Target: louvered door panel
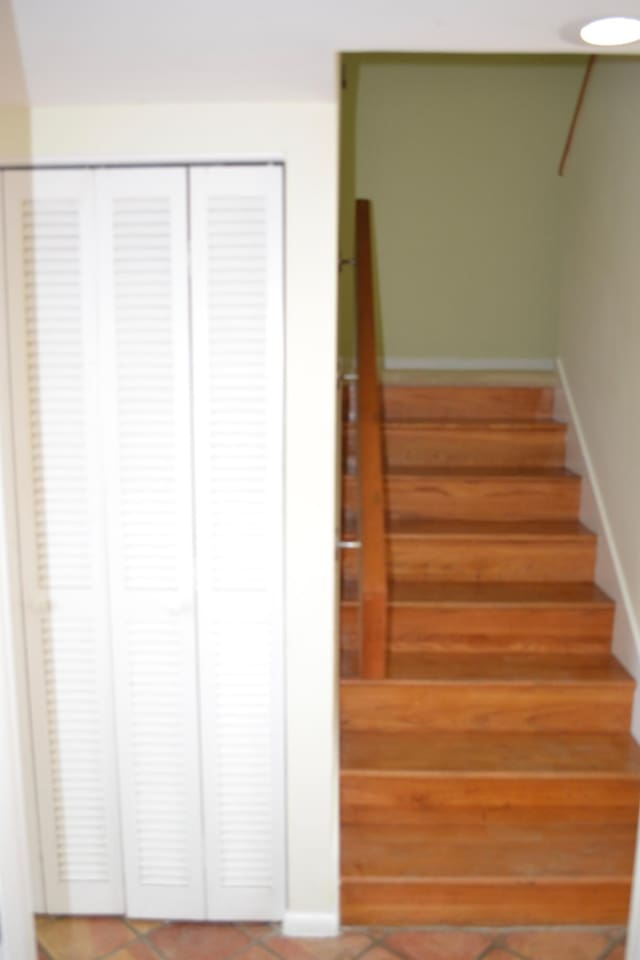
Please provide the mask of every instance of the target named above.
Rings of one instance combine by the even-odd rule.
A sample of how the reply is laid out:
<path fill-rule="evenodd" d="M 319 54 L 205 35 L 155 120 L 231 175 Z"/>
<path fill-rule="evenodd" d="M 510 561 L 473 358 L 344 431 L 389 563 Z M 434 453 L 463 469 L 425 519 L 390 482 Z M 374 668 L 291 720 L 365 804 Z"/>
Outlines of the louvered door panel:
<path fill-rule="evenodd" d="M 110 558 L 124 849 L 128 915 L 196 919 L 205 916 L 204 895 L 194 592 L 187 238 L 186 169 L 100 171 L 97 175 L 101 278 L 101 322 L 105 361 L 105 421 L 108 433 Z"/>
<path fill-rule="evenodd" d="M 197 545 L 203 757 L 209 917 L 213 919 L 281 919 L 284 899 L 282 664 L 282 401 L 283 312 L 282 307 L 282 187 L 280 167 L 262 167 L 194 169 L 191 174 L 191 198 Z"/>
<path fill-rule="evenodd" d="M 56 913 L 111 913 L 123 910 L 114 742 L 108 605 L 104 562 L 103 467 L 101 461 L 94 257 L 93 174 L 86 172 L 5 173 L 8 295 L 14 395 L 17 479 L 23 582 L 38 795 L 47 909 Z"/>

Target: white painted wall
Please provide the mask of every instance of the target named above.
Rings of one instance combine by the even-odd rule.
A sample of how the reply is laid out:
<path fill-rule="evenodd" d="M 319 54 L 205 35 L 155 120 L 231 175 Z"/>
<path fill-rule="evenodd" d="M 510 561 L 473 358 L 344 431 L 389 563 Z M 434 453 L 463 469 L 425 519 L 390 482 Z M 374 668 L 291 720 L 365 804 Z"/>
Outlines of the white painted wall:
<path fill-rule="evenodd" d="M 595 496 L 601 501 L 604 526 L 607 530 L 612 561 L 601 551 L 598 566 L 598 581 L 615 593 L 615 573 L 619 574 L 619 598 L 626 608 L 616 619 L 614 652 L 640 680 L 640 443 L 637 436 L 640 419 L 640 122 L 640 65 L 638 61 L 603 59 L 597 63 L 572 151 L 565 181 L 567 211 L 559 337 L 560 360 L 583 440 L 583 445 L 591 470 Z"/>
<path fill-rule="evenodd" d="M 338 917 L 338 833 L 336 712 L 335 557 L 335 403 L 337 215 L 337 106 L 328 103 L 180 105 L 127 107 L 41 108 L 31 112 L 30 155 L 21 158 L 26 162 L 217 160 L 283 160 L 286 166 L 286 394 L 285 445 L 286 643 L 288 909 L 286 920 L 289 928 L 311 933 L 330 932 Z M 12 144 L 0 141 L 6 159 L 17 160 Z"/>

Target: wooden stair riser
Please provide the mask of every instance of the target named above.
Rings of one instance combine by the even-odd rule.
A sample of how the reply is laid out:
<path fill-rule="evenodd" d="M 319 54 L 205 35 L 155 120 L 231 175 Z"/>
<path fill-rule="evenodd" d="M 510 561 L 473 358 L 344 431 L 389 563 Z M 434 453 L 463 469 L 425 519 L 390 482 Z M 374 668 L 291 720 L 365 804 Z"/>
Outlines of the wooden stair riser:
<path fill-rule="evenodd" d="M 623 924 L 627 923 L 631 888 L 631 868 L 627 877 L 581 879 L 569 878 L 480 879 L 424 880 L 416 879 L 396 880 L 347 878 L 342 881 L 341 916 L 343 924 L 420 925 L 472 925 Z"/>
<path fill-rule="evenodd" d="M 389 642 L 391 651 L 459 654 L 476 653 L 537 653 L 567 656 L 594 655 L 606 653 L 610 647 L 614 610 L 613 605 L 598 607 L 541 607 L 523 605 L 510 607 L 464 606 L 391 604 L 389 611 Z M 360 650 L 358 605 L 344 602 L 341 606 L 341 645 L 344 652 Z"/>
<path fill-rule="evenodd" d="M 387 537 L 388 569 L 391 582 L 412 582 L 447 583 L 534 582 L 538 583 L 567 582 L 583 583 L 592 579 L 595 564 L 596 542 L 592 536 L 569 536 L 549 538 L 531 536 L 511 539 L 507 537 L 449 537 L 395 536 Z M 343 583 L 357 581 L 359 560 L 358 551 L 343 551 L 342 560 Z"/>
<path fill-rule="evenodd" d="M 481 878 L 553 876 L 593 877 L 622 876 L 633 866 L 635 824 L 590 824 L 542 823 L 539 819 L 534 823 L 510 824 L 441 824 L 437 825 L 391 824 L 373 824 L 345 825 L 343 835 L 342 862 L 345 878 L 380 877 L 402 879 L 407 877 L 452 878 Z"/>
<path fill-rule="evenodd" d="M 576 520 L 579 514 L 581 481 L 579 477 L 570 475 L 513 477 L 473 476 L 463 478 L 451 476 L 421 476 L 390 474 L 385 479 L 386 514 L 389 522 L 410 519 L 431 520 L 520 522 Z M 345 528 L 352 526 L 357 513 L 357 477 L 347 473 L 343 485 L 343 512 Z"/>
<path fill-rule="evenodd" d="M 554 393 L 552 388 L 478 386 L 474 387 L 420 386 L 415 387 L 399 386 L 385 386 L 382 390 L 383 411 L 385 419 L 390 421 L 461 420 L 519 420 L 548 419 L 553 415 Z"/>
<path fill-rule="evenodd" d="M 422 824 L 454 823 L 479 824 L 494 822 L 513 824 L 525 822 L 608 823 L 637 824 L 640 784 L 635 777 L 522 774 L 513 773 L 500 775 L 385 772 L 381 773 L 345 770 L 341 776 L 341 815 L 343 823 Z"/>
<path fill-rule="evenodd" d="M 443 731 L 490 731 L 625 732 L 629 730 L 634 687 L 631 682 L 574 683 L 566 682 L 550 684 L 520 683 L 425 683 L 406 681 L 367 682 L 343 680 L 341 684 L 341 713 L 343 730 L 396 731 L 422 731 L 427 735 Z"/>
<path fill-rule="evenodd" d="M 548 424 L 500 425 L 476 425 L 452 424 L 448 430 L 445 425 L 412 424 L 386 424 L 383 437 L 386 468 L 409 467 L 426 469 L 441 468 L 509 468 L 528 469 L 559 468 L 563 466 L 565 457 L 566 425 L 552 422 Z M 354 426 L 347 425 L 344 430 L 343 467 L 355 473 L 357 458 L 357 432 Z"/>

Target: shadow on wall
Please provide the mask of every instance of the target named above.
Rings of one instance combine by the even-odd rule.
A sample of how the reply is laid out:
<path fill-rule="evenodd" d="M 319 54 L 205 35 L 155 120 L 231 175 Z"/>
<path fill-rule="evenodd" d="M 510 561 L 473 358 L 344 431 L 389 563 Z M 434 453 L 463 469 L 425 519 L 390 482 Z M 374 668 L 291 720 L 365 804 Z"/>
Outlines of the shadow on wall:
<path fill-rule="evenodd" d="M 28 90 L 14 12 L 13 3 L 8 0 L 0 0 L 0 161 L 4 163 L 19 162 L 27 162 L 31 154 L 30 122 L 28 102 Z"/>
<path fill-rule="evenodd" d="M 20 764 L 13 735 L 15 727 L 26 728 L 14 714 L 16 670 L 11 646 L 3 641 L 11 629 L 4 557 L 0 557 L 0 662 L 0 824 L 0 922 L 1 928 L 0 959 L 7 960 L 14 958 L 35 959 L 35 940 L 33 922 L 29 908 L 31 901 L 27 859 L 26 840 L 28 833 L 35 837 L 34 811 L 25 806 L 20 774 Z M 29 163 L 31 156 L 31 136 L 27 86 L 13 6 L 10 0 L 0 0 L 0 164 Z M 2 396 L 0 412 L 0 454 L 5 447 L 9 424 L 4 418 L 7 404 Z M 4 389 L 8 376 L 5 345 L 0 343 L 0 386 Z M 0 515 L 0 551 L 5 549 L 5 517 Z"/>

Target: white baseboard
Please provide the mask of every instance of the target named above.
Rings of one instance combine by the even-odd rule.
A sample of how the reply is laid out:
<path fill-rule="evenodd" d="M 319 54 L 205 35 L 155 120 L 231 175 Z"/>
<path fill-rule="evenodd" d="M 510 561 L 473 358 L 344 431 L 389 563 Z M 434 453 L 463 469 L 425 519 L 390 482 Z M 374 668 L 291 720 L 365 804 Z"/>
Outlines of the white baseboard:
<path fill-rule="evenodd" d="M 471 358 L 449 357 L 385 357 L 384 362 L 384 370 L 439 370 L 472 371 L 553 371 L 555 367 L 555 358 Z"/>
<path fill-rule="evenodd" d="M 585 434 L 562 360 L 557 358 L 557 367 L 560 383 L 556 390 L 555 417 L 568 423 L 567 448 L 567 466 L 583 476 L 580 519 L 598 535 L 598 551 L 596 569 L 596 581 L 616 602 L 616 611 L 613 640 L 613 652 L 636 680 L 640 680 L 640 627 L 634 611 L 627 579 L 616 544 L 594 462 L 589 451 Z M 636 690 L 632 722 L 632 734 L 640 743 L 640 692 Z"/>
<path fill-rule="evenodd" d="M 310 937 L 317 938 L 338 936 L 340 927 L 338 913 L 304 913 L 287 911 L 283 919 L 282 930 L 284 936 L 295 937 Z"/>

